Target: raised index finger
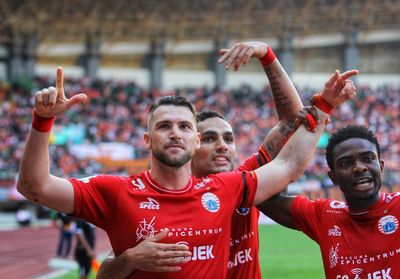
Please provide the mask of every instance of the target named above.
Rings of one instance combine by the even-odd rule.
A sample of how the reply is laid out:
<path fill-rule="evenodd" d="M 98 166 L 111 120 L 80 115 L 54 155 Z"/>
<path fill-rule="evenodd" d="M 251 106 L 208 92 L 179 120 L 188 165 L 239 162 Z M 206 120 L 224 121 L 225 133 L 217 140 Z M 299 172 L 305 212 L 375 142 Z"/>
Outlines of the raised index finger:
<path fill-rule="evenodd" d="M 65 97 L 64 93 L 63 82 L 63 71 L 62 67 L 58 67 L 57 69 L 56 84 L 57 96 Z"/>
<path fill-rule="evenodd" d="M 341 79 L 345 80 L 349 78 L 358 74 L 359 74 L 359 71 L 357 70 L 350 70 L 348 71 L 347 71 L 341 74 L 340 77 Z"/>

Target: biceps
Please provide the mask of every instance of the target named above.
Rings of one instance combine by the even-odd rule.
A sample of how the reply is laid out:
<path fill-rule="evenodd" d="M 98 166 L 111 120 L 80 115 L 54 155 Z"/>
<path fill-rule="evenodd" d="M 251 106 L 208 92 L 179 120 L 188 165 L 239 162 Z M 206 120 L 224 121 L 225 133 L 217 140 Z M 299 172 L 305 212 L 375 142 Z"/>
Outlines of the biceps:
<path fill-rule="evenodd" d="M 48 207 L 65 213 L 70 214 L 74 212 L 74 192 L 72 183 L 66 179 L 61 178 L 53 176 L 50 176 L 48 181 L 44 187 L 38 198 L 38 202 Z"/>

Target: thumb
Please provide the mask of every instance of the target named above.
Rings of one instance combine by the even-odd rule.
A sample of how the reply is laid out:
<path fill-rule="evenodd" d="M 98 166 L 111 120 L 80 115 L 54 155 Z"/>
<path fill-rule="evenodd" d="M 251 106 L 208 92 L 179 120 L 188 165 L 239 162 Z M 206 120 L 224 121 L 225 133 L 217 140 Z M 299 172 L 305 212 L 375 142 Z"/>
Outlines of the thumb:
<path fill-rule="evenodd" d="M 168 234 L 168 230 L 166 229 L 163 230 L 159 233 L 153 236 L 146 238 L 147 239 L 143 241 L 155 242 L 158 242 L 165 238 Z"/>
<path fill-rule="evenodd" d="M 75 95 L 69 99 L 68 100 L 66 105 L 68 109 L 74 105 L 78 103 L 84 104 L 85 103 L 87 99 L 87 95 L 83 93 L 81 93 L 76 95 Z"/>

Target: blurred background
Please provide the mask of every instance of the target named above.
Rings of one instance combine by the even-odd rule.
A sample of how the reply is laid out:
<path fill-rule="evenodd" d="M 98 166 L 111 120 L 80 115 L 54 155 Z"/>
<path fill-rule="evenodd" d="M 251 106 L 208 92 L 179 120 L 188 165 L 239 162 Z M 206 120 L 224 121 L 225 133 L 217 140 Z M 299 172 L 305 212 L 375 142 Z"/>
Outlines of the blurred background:
<path fill-rule="evenodd" d="M 33 278 L 50 271 L 48 262 L 56 255 L 58 230 L 62 225 L 56 213 L 26 202 L 14 189 L 24 141 L 30 128 L 34 92 L 53 84 L 57 66 L 64 67 L 65 87 L 68 96 L 81 92 L 88 94 L 90 103 L 85 107 L 76 107 L 63 116 L 58 117 L 52 133 L 50 151 L 52 173 L 64 177 L 83 177 L 99 173 L 132 174 L 148 168 L 148 152 L 143 148 L 142 137 L 146 127 L 146 115 L 153 100 L 164 95 L 176 94 L 189 98 L 198 110 L 215 109 L 221 112 L 232 125 L 236 134 L 235 140 L 239 153 L 237 164 L 256 151 L 264 136 L 277 121 L 270 86 L 258 60 L 254 60 L 237 72 L 227 71 L 217 63 L 219 49 L 229 47 L 240 41 L 262 41 L 271 45 L 281 63 L 293 81 L 305 104 L 311 95 L 317 92 L 335 69 L 341 70 L 360 69 L 360 74 L 355 80 L 358 90 L 356 99 L 343 105 L 333 113 L 332 121 L 322 138 L 313 161 L 300 181 L 292 184 L 289 189 L 291 193 L 307 195 L 312 198 L 325 197 L 341 199 L 340 193 L 326 176 L 327 168 L 323 151 L 332 130 L 350 124 L 365 124 L 378 134 L 385 163 L 385 190 L 399 191 L 400 187 L 400 0 L 306 0 L 300 1 L 240 0 L 180 0 L 46 1 L 2 0 L 0 5 L 0 233 L 7 232 L 10 238 L 0 237 L 4 249 L 0 258 L 9 260 L 0 264 L 0 278 Z M 15 241 L 16 234 L 22 230 L 26 233 L 21 239 L 29 239 L 36 230 L 46 230 L 49 234 L 44 238 L 50 248 L 31 265 L 44 267 L 26 275 L 9 269 L 20 255 L 14 253 L 16 244 L 23 242 L 29 252 L 31 242 Z M 99 254 L 107 250 L 107 238 L 99 231 L 100 247 Z M 26 218 L 30 220 L 27 226 L 20 222 Z"/>

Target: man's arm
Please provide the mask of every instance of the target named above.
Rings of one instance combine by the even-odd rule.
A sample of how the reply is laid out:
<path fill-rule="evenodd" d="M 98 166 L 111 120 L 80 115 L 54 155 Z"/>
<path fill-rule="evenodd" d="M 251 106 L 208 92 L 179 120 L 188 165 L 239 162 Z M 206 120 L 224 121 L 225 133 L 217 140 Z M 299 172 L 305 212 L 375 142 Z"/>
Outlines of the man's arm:
<path fill-rule="evenodd" d="M 324 128 L 328 115 L 318 109 L 318 123 L 314 133 L 310 133 L 301 125 L 288 141 L 277 156 L 271 163 L 264 166 L 255 171 L 258 178 L 258 187 L 254 202 L 254 204 L 258 204 L 267 199 L 284 190 L 288 184 L 298 179 L 305 169 L 308 163 L 311 159 L 315 150 L 318 140 Z M 336 70 L 332 77 L 326 83 L 319 97 L 319 103 L 317 103 L 317 107 L 321 108 L 321 101 L 331 108 L 335 107 L 350 98 L 354 97 L 356 93 L 354 85 L 348 78 L 359 73 L 356 70 L 348 71 L 340 75 L 340 71 Z"/>
<path fill-rule="evenodd" d="M 336 107 L 348 99 L 354 97 L 356 88 L 352 82 L 347 79 L 359 73 L 355 69 L 341 74 L 338 70 L 333 74 L 325 84 L 324 88 L 319 95 L 328 103 L 333 107 Z M 283 193 L 280 193 L 257 206 L 259 210 L 278 223 L 287 227 L 295 229 L 291 213 L 292 203 L 294 200 L 295 196 L 289 196 Z M 303 114 L 303 120 L 305 118 Z"/>
<path fill-rule="evenodd" d="M 72 184 L 68 180 L 57 177 L 50 174 L 49 152 L 48 148 L 50 133 L 52 122 L 55 116 L 61 114 L 75 104 L 85 102 L 86 98 L 86 94 L 78 94 L 69 99 L 65 97 L 63 86 L 63 73 L 61 68 L 57 68 L 57 73 L 56 88 L 50 87 L 37 92 L 35 96 L 34 119 L 24 150 L 20 165 L 17 188 L 19 192 L 31 201 L 65 213 L 73 213 L 74 209 L 74 196 Z"/>
<path fill-rule="evenodd" d="M 171 244 L 157 243 L 167 236 L 168 232 L 166 229 L 153 237 L 149 237 L 133 248 L 128 249 L 116 258 L 108 258 L 102 262 L 96 278 L 100 279 L 115 278 L 127 278 L 136 268 L 144 271 L 159 272 L 175 272 L 181 270 L 180 264 L 184 264 L 190 260 L 191 254 L 188 250 L 188 246 L 181 244 Z"/>

